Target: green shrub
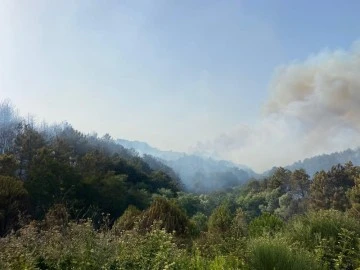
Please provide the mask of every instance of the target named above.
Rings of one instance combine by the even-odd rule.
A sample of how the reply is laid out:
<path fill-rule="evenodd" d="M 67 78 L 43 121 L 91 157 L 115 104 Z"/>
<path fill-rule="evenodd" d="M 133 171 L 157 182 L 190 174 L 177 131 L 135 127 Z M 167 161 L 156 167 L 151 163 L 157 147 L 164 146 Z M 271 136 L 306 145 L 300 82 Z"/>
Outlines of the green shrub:
<path fill-rule="evenodd" d="M 177 248 L 172 234 L 166 232 L 165 229 L 160 229 L 160 223 L 155 223 L 150 231 L 144 235 L 138 234 L 135 230 L 124 232 L 119 243 L 119 250 L 116 262 L 116 269 L 168 269 L 179 269 L 179 264 L 181 264 L 181 258 L 185 255 L 184 251 Z"/>
<path fill-rule="evenodd" d="M 284 222 L 279 218 L 275 216 L 268 213 L 265 213 L 251 221 L 249 225 L 249 235 L 252 237 L 257 237 L 266 234 L 272 234 L 272 235 L 281 230 L 284 226 Z"/>
<path fill-rule="evenodd" d="M 208 227 L 209 231 L 213 233 L 217 233 L 222 234 L 226 233 L 230 228 L 232 220 L 232 216 L 228 205 L 226 204 L 222 204 L 216 208 L 213 212 L 209 218 Z"/>
<path fill-rule="evenodd" d="M 130 205 L 125 211 L 122 216 L 118 218 L 115 222 L 113 226 L 113 230 L 118 234 L 123 231 L 128 230 L 130 230 L 134 228 L 135 224 L 139 219 L 141 214 L 141 211 L 134 206 Z"/>
<path fill-rule="evenodd" d="M 190 223 L 188 218 L 184 212 L 174 203 L 162 197 L 156 197 L 152 204 L 150 206 L 143 214 L 139 223 L 140 229 L 145 230 L 150 230 L 154 222 L 160 221 L 162 225 L 160 226 L 170 233 L 175 232 L 178 236 L 187 234 L 189 231 Z"/>
<path fill-rule="evenodd" d="M 183 258 L 182 264 L 178 264 L 179 268 L 176 269 L 180 269 L 189 270 L 187 269 L 196 270 L 201 270 L 205 269 L 216 270 L 234 270 L 247 269 L 242 259 L 232 255 L 218 255 L 213 258 L 209 258 L 206 256 L 202 255 L 200 251 L 196 249 L 192 254 L 188 254 L 187 256 Z"/>
<path fill-rule="evenodd" d="M 202 232 L 208 231 L 207 230 L 207 222 L 208 218 L 204 214 L 199 212 L 200 213 L 196 213 L 190 220 L 190 222 L 192 226 L 192 234 L 196 236 L 197 235 L 198 235 Z"/>
<path fill-rule="evenodd" d="M 110 233 L 106 234 L 95 232 L 90 221 L 78 224 L 70 223 L 63 231 L 55 227 L 40 230 L 36 224 L 31 224 L 23 228 L 16 234 L 10 235 L 6 238 L 0 239 L 0 263 L 1 269 L 60 269 L 82 269 L 86 270 L 99 269 L 109 269 L 116 257 L 116 252 L 117 246 Z"/>
<path fill-rule="evenodd" d="M 59 228 L 57 229 L 63 228 L 67 226 L 69 222 L 69 215 L 66 207 L 62 204 L 54 204 L 48 211 L 45 216 L 45 226 L 48 228 Z"/>
<path fill-rule="evenodd" d="M 321 269 L 320 265 L 312 258 L 310 253 L 300 249 L 291 249 L 288 242 L 285 239 L 277 238 L 276 237 L 271 239 L 265 237 L 261 237 L 253 240 L 250 246 L 250 253 L 249 257 L 250 269 L 259 270 L 304 270 Z"/>
<path fill-rule="evenodd" d="M 336 210 L 321 210 L 316 212 L 312 212 L 300 217 L 295 218 L 287 227 L 286 233 L 291 241 L 296 243 L 314 253 L 316 257 L 322 261 L 329 269 L 354 269 L 359 266 L 358 255 L 360 251 L 359 247 L 360 225 L 358 221 L 344 213 Z"/>
<path fill-rule="evenodd" d="M 238 209 L 237 210 L 235 216 L 232 221 L 231 226 L 231 233 L 232 237 L 238 238 L 246 236 L 247 234 L 248 225 L 247 225 L 245 213 L 243 212 L 241 208 L 240 208 Z"/>

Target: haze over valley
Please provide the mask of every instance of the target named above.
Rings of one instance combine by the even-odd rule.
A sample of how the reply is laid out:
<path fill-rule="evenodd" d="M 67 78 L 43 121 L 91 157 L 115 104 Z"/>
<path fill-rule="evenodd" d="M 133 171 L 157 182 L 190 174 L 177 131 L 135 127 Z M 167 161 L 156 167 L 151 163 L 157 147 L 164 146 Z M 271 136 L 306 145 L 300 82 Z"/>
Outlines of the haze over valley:
<path fill-rule="evenodd" d="M 81 269 L 86 270 L 209 270 L 360 270 L 360 1 L 205 0 L 108 0 L 44 1 L 0 0 L 0 270 L 36 269 L 41 270 Z"/>

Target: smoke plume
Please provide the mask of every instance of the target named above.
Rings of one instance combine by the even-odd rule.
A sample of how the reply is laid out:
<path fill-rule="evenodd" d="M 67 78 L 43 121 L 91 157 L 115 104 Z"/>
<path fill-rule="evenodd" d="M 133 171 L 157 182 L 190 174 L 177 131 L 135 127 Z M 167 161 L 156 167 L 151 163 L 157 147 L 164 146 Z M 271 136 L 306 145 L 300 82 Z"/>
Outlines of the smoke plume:
<path fill-rule="evenodd" d="M 240 163 L 247 164 L 260 172 L 273 166 L 287 165 L 295 161 L 319 154 L 332 152 L 360 146 L 360 43 L 355 43 L 349 51 L 338 50 L 334 51 L 327 50 L 312 56 L 302 62 L 296 62 L 277 68 L 269 87 L 269 97 L 263 107 L 262 119 L 256 124 L 252 126 L 240 126 L 231 131 L 221 135 L 213 141 L 197 145 L 196 152 L 203 152 L 212 149 L 214 154 L 221 158 L 228 158 Z"/>

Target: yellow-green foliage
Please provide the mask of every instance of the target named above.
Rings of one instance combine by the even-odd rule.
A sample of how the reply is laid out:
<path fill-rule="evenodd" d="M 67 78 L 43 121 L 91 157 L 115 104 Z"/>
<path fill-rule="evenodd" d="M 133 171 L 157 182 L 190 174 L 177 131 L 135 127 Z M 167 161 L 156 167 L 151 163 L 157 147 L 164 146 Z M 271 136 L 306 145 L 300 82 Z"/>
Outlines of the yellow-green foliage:
<path fill-rule="evenodd" d="M 16 270 L 25 269 L 96 269 L 109 269 L 115 259 L 117 247 L 116 243 L 112 241 L 112 234 L 106 234 L 98 233 L 93 230 L 90 220 L 80 224 L 70 223 L 68 227 L 64 230 L 59 230 L 55 227 L 40 230 L 36 224 L 31 224 L 20 230 L 17 234 L 11 235 L 0 240 L 0 269 L 12 269 Z"/>
<path fill-rule="evenodd" d="M 130 205 L 125 211 L 122 216 L 117 219 L 114 224 L 113 229 L 118 233 L 119 233 L 126 230 L 130 230 L 134 228 L 135 224 L 139 219 L 141 214 L 141 211 L 134 206 Z"/>
<path fill-rule="evenodd" d="M 185 213 L 174 203 L 162 197 L 156 197 L 154 201 L 148 209 L 143 213 L 140 223 L 140 229 L 148 229 L 152 226 L 155 221 L 161 221 L 161 226 L 168 232 L 174 232 L 178 235 L 182 235 L 186 234 L 189 230 L 190 223 Z"/>
<path fill-rule="evenodd" d="M 192 234 L 194 235 L 198 235 L 202 232 L 208 231 L 207 230 L 207 224 L 208 218 L 202 213 L 196 213 L 190 220 L 192 230 Z"/>
<path fill-rule="evenodd" d="M 306 215 L 295 218 L 287 227 L 286 233 L 293 243 L 297 243 L 310 251 L 326 265 L 331 269 L 354 269 L 360 266 L 359 262 L 360 246 L 359 238 L 360 236 L 360 222 L 345 213 L 335 210 L 320 210 L 322 211 L 311 212 Z"/>
<path fill-rule="evenodd" d="M 320 265 L 311 255 L 311 254 L 301 249 L 296 249 L 292 248 L 288 241 L 282 238 L 272 237 L 270 238 L 266 237 L 262 237 L 254 240 L 250 243 L 250 269 L 257 270 L 303 270 L 309 270 L 322 269 Z"/>
<path fill-rule="evenodd" d="M 66 215 L 59 210 L 63 207 L 59 206 L 49 212 L 46 222 L 37 223 L 33 222 L 14 233 L 0 239 L 0 269 L 8 270 L 37 269 L 107 269 L 111 270 L 124 269 L 191 269 L 259 269 L 263 270 L 302 269 L 356 269 L 359 265 L 359 223 L 355 220 L 349 219 L 343 214 L 336 211 L 326 211 L 314 213 L 294 220 L 281 231 L 264 233 L 260 235 L 247 236 L 232 230 L 225 234 L 210 232 L 202 232 L 196 239 L 186 238 L 189 243 L 185 245 L 176 234 L 167 232 L 162 223 L 154 221 L 147 231 L 139 230 L 138 225 L 132 229 L 119 231 L 103 228 L 99 231 L 94 230 L 91 220 L 75 223 L 70 221 L 66 224 L 50 223 L 50 217 L 55 217 L 56 208 L 60 211 L 61 222 Z M 242 213 L 238 211 L 238 220 L 242 225 Z M 235 218 L 232 224 L 237 222 Z"/>
<path fill-rule="evenodd" d="M 55 270 L 72 269 L 84 269 L 132 270 L 150 269 L 154 270 L 173 269 L 242 269 L 244 262 L 235 256 L 229 255 L 220 255 L 210 258 L 201 255 L 199 251 L 190 251 L 180 247 L 176 244 L 175 235 L 167 232 L 161 228 L 160 224 L 155 222 L 150 231 L 144 234 L 135 229 L 124 232 L 120 235 L 115 235 L 112 230 L 97 232 L 92 228 L 91 221 L 78 224 L 70 223 L 63 231 L 55 227 L 40 230 L 39 226 L 34 223 L 24 227 L 16 234 L 0 239 L 0 269 L 8 270 L 39 269 L 51 269 Z"/>
<path fill-rule="evenodd" d="M 279 218 L 273 215 L 266 213 L 265 213 L 259 217 L 255 218 L 249 225 L 249 234 L 254 237 L 263 235 L 264 234 L 273 234 L 279 231 L 283 228 L 284 224 L 284 222 Z"/>
<path fill-rule="evenodd" d="M 210 232 L 215 233 L 223 233 L 227 232 L 230 228 L 232 219 L 231 213 L 227 204 L 222 204 L 214 210 L 209 219 L 209 225 L 208 227 Z"/>

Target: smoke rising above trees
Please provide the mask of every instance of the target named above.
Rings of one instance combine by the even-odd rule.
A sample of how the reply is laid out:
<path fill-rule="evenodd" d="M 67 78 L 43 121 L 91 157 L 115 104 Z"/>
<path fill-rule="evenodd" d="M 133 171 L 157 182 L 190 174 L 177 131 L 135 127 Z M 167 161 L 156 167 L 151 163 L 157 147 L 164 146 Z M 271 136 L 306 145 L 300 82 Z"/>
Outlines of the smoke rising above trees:
<path fill-rule="evenodd" d="M 325 50 L 302 61 L 297 61 L 277 68 L 269 87 L 269 96 L 262 109 L 262 119 L 253 125 L 240 125 L 209 142 L 200 144 L 194 149 L 198 152 L 212 152 L 221 158 L 230 159 L 236 162 L 246 164 L 258 171 L 262 171 L 273 165 L 286 165 L 307 157 L 324 153 L 328 153 L 360 146 L 360 121 L 360 67 L 360 43 L 356 42 L 348 51 L 342 50 Z"/>

